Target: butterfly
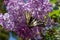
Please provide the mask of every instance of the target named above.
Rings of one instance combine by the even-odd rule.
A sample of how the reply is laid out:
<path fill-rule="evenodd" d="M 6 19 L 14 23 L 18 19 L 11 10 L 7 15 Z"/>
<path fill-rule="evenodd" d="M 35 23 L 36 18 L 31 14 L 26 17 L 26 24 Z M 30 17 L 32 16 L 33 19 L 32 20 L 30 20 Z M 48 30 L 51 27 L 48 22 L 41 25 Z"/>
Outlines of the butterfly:
<path fill-rule="evenodd" d="M 31 16 L 31 14 L 27 11 L 25 11 L 25 17 L 26 21 L 25 19 L 27 25 L 30 27 L 39 26 L 43 26 L 44 24 L 44 22 L 42 22 Z"/>

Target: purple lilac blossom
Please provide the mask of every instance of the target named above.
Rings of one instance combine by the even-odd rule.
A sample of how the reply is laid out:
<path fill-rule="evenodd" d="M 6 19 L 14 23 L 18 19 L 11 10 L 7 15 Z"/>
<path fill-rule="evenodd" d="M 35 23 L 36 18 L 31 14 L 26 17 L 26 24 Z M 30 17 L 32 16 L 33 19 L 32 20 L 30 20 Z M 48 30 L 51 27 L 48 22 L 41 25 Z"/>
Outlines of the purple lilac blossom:
<path fill-rule="evenodd" d="M 0 15 L 0 25 L 4 27 L 3 28 L 11 31 L 14 27 L 14 23 L 12 17 L 13 19 L 13 16 L 8 14 L 8 13 L 3 14 L 5 15 L 1 14 Z"/>
<path fill-rule="evenodd" d="M 35 1 L 27 5 L 26 9 L 28 9 L 26 10 L 30 9 L 32 16 L 40 20 L 41 18 L 42 20 L 44 15 L 45 16 L 49 10 L 50 12 L 51 10 L 51 5 L 47 4 L 43 4 L 45 3 L 42 4 L 41 2 L 37 1 Z M 29 6 L 30 6 L 30 7 L 29 8 Z"/>
<path fill-rule="evenodd" d="M 3 15 L 4 14 L 0 13 L 0 25 L 3 26 Z"/>
<path fill-rule="evenodd" d="M 48 0 L 29 0 L 26 2 L 23 1 L 25 0 L 9 0 L 7 4 L 6 2 L 7 7 L 6 5 L 7 14 L 6 12 L 4 15 L 1 16 L 0 14 L 0 21 L 1 21 L 3 22 L 0 22 L 1 23 L 3 24 L 3 28 L 7 29 L 8 30 L 14 31 L 17 35 L 23 38 L 31 38 L 35 37 L 39 39 L 40 38 L 42 37 L 40 37 L 42 35 L 39 33 L 43 31 L 43 27 L 39 26 L 36 26 L 30 29 L 28 25 L 27 25 L 25 21 L 26 20 L 25 17 L 24 13 L 25 14 L 24 12 L 26 11 L 30 12 L 31 16 L 39 20 L 45 21 L 46 22 L 46 26 L 48 26 L 52 24 L 48 21 L 50 21 L 50 17 L 49 19 L 48 15 L 46 19 L 44 19 L 44 15 L 45 17 L 47 14 L 48 13 L 52 11 L 52 7 Z M 3 20 L 4 21 L 2 21 L 2 20 Z M 39 35 L 40 35 L 40 36 L 39 36 Z"/>

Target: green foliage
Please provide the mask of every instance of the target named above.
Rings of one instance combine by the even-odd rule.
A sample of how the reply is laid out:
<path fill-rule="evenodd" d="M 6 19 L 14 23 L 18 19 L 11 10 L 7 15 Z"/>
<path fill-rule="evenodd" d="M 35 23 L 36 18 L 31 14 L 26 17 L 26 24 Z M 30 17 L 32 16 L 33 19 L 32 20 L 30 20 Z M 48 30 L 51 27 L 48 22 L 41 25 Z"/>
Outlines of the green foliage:
<path fill-rule="evenodd" d="M 59 24 L 55 26 L 54 26 L 50 29 L 46 30 L 44 37 L 44 39 L 42 40 L 60 40 L 60 25 Z"/>
<path fill-rule="evenodd" d="M 49 13 L 49 15 L 50 17 L 54 15 L 56 15 L 53 17 L 57 17 L 56 16 L 59 17 L 60 15 L 60 10 L 53 10 L 53 11 Z"/>
<path fill-rule="evenodd" d="M 55 36 L 57 40 L 60 40 L 60 25 L 59 23 L 56 27 L 55 25 L 56 32 L 57 34 Z"/>
<path fill-rule="evenodd" d="M 9 34 L 7 30 L 2 29 L 1 25 L 0 27 L 0 40 L 8 40 L 8 38 Z"/>
<path fill-rule="evenodd" d="M 56 33 L 56 29 L 54 28 L 47 30 L 45 35 L 44 36 L 43 40 L 56 40 L 56 36 L 55 38 Z"/>
<path fill-rule="evenodd" d="M 50 0 L 50 1 L 53 5 L 56 1 L 57 0 Z"/>
<path fill-rule="evenodd" d="M 60 22 L 60 10 L 53 10 L 53 11 L 49 13 L 49 17 L 52 17 L 50 18 L 55 19 L 59 24 Z"/>
<path fill-rule="evenodd" d="M 0 0 L 0 13 L 5 13 L 6 12 L 6 8 L 3 3 L 3 0 Z"/>

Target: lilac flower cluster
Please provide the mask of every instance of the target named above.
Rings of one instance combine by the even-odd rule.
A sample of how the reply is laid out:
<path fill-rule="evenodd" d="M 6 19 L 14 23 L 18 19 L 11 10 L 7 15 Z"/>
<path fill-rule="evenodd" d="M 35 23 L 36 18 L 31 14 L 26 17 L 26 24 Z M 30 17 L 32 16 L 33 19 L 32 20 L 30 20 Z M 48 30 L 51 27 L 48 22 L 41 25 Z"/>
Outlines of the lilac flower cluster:
<path fill-rule="evenodd" d="M 49 22 L 50 20 L 51 19 L 47 16 L 45 15 L 47 15 L 47 13 L 52 11 L 52 7 L 50 3 L 49 4 L 49 0 L 29 0 L 25 2 L 23 1 L 25 0 L 8 0 L 10 1 L 7 0 L 8 3 L 6 3 L 7 6 L 6 7 L 7 13 L 3 14 L 5 15 L 0 14 L 0 23 L 3 27 L 3 28 L 8 30 L 13 31 L 19 36 L 23 38 L 31 38 L 35 37 L 39 39 L 41 39 L 41 37 L 39 36 L 41 36 L 40 32 L 44 32 L 41 30 L 45 29 L 41 26 L 36 26 L 30 29 L 28 25 L 27 26 L 25 19 L 26 21 L 25 17 L 24 13 L 25 15 L 25 11 L 28 11 L 31 15 L 32 17 L 38 20 L 40 20 L 46 22 L 46 26 L 51 24 L 51 22 Z M 45 16 L 46 16 L 46 18 L 44 18 Z"/>
<path fill-rule="evenodd" d="M 3 26 L 4 29 L 11 30 L 14 28 L 14 23 L 12 17 L 14 16 L 12 16 L 7 13 L 3 14 L 5 15 L 1 14 L 0 15 L 0 25 Z"/>

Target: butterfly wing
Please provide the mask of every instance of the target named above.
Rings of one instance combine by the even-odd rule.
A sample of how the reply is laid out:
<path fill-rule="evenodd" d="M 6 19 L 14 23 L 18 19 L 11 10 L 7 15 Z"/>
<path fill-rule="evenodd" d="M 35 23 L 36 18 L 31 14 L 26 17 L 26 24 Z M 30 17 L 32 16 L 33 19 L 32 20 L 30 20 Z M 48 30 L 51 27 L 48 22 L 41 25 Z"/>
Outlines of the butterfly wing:
<path fill-rule="evenodd" d="M 31 17 L 30 13 L 27 11 L 25 13 L 26 23 L 29 24 Z"/>

